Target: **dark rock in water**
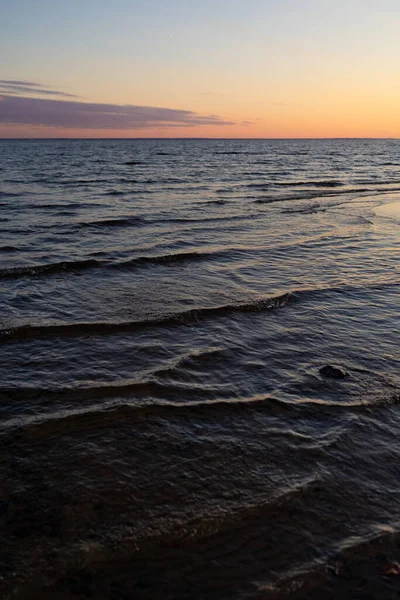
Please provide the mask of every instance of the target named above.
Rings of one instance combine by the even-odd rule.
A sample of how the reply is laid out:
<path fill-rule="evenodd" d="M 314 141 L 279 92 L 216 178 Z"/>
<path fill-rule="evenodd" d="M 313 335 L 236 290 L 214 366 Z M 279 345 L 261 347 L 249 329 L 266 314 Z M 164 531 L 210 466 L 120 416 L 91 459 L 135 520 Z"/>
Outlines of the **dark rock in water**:
<path fill-rule="evenodd" d="M 319 368 L 319 373 L 325 377 L 328 377 L 336 379 L 343 379 L 349 375 L 348 373 L 337 367 L 330 365 L 324 365 L 326 366 Z"/>

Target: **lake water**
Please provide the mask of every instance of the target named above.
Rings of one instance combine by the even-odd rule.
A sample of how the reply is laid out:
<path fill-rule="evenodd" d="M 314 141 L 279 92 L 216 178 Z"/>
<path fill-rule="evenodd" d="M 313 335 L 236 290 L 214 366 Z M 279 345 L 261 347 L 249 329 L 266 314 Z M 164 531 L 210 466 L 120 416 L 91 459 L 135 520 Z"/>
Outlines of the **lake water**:
<path fill-rule="evenodd" d="M 400 560 L 400 396 L 399 221 L 392 212 L 378 207 L 400 202 L 400 141 L 394 140 L 4 140 L 0 142 L 0 446 L 0 522 L 4 537 L 0 549 L 0 587 L 4 598 L 152 599 L 397 598 L 400 582 L 392 567 Z"/>

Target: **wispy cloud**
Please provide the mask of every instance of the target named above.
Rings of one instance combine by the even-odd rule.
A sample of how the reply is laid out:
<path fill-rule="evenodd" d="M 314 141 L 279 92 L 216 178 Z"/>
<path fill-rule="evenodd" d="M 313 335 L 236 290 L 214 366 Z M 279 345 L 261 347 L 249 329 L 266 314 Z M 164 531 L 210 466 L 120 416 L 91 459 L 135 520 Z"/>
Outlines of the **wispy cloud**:
<path fill-rule="evenodd" d="M 5 84 L 14 85 L 18 86 L 19 85 L 30 87 L 47 87 L 42 84 L 34 82 L 27 81 L 13 80 L 0 80 L 0 84 Z"/>
<path fill-rule="evenodd" d="M 50 88 L 49 87 L 39 83 L 29 81 L 11 80 L 0 80 L 0 94 L 4 93 L 9 94 L 18 95 L 35 94 L 33 95 L 57 96 L 69 98 L 78 98 L 78 96 Z"/>
<path fill-rule="evenodd" d="M 235 124 L 217 115 L 200 115 L 193 111 L 176 109 L 145 106 L 90 103 L 74 101 L 29 97 L 2 92 L 0 87 L 0 123 L 5 124 L 39 126 L 59 128 L 78 129 L 121 130 L 148 129 L 156 127 L 180 127 L 210 125 L 226 126 Z M 4 82 L 9 85 L 21 85 L 21 87 L 40 87 L 32 82 L 12 82 Z"/>

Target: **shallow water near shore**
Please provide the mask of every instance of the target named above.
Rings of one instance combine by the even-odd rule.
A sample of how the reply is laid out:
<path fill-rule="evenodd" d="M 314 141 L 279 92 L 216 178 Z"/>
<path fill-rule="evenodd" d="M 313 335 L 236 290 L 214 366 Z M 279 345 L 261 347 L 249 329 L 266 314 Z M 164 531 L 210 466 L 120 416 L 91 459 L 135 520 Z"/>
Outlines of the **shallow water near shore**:
<path fill-rule="evenodd" d="M 7 599 L 253 598 L 398 598 L 400 578 L 390 567 L 400 562 L 400 393 L 399 224 L 393 212 L 381 207 L 400 203 L 400 142 L 396 140 L 1 140 L 0 145 L 0 416 L 1 472 L 0 517 L 3 539 L 0 550 L 0 597 Z"/>

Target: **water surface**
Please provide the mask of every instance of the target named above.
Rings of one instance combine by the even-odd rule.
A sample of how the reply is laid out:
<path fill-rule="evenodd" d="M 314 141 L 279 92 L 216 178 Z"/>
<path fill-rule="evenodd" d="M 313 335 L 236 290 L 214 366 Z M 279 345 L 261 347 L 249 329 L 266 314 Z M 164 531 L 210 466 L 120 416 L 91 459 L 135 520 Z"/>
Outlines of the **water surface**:
<path fill-rule="evenodd" d="M 397 598 L 398 578 L 386 574 L 390 565 L 400 560 L 398 548 L 400 517 L 399 239 L 398 221 L 381 206 L 400 202 L 400 142 L 393 140 L 232 140 L 0 141 L 0 356 L 1 516 L 4 539 L 0 552 L 0 583 L 5 598 L 200 598 L 275 598 L 368 597 Z M 340 369 L 341 378 L 330 377 L 319 370 L 328 364 Z"/>

